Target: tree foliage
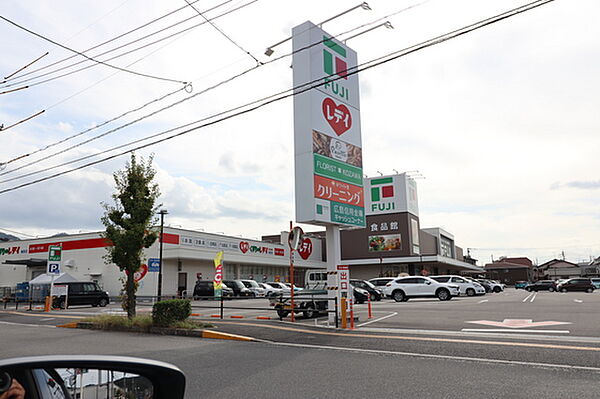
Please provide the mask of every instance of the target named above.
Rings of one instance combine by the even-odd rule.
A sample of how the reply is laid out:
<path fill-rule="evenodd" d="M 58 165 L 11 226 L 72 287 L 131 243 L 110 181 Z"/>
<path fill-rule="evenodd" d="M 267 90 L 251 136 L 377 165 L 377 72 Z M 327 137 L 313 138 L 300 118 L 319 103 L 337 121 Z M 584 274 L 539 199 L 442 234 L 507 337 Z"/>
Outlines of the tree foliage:
<path fill-rule="evenodd" d="M 134 153 L 124 169 L 113 173 L 116 191 L 112 196 L 115 205 L 103 204 L 105 211 L 102 221 L 105 227 L 103 237 L 111 242 L 113 246 L 107 246 L 107 254 L 104 260 L 109 264 L 113 263 L 126 273 L 123 279 L 124 289 L 123 307 L 131 320 L 135 315 L 135 296 L 137 289 L 137 283 L 134 279 L 134 275 L 139 269 L 143 261 L 143 249 L 148 248 L 158 239 L 158 232 L 151 227 L 156 224 L 156 211 L 160 205 L 156 205 L 156 200 L 160 194 L 158 186 L 154 181 L 156 172 L 152 167 L 152 155 L 145 164 L 143 159 L 137 160 Z"/>

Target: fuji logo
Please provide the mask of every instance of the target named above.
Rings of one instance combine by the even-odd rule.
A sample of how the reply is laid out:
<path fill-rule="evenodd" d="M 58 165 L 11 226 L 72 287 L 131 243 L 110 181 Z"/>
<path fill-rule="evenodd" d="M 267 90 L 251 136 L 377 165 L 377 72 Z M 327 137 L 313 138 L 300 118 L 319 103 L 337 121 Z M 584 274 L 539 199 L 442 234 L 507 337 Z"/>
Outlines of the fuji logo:
<path fill-rule="evenodd" d="M 242 252 L 242 253 L 246 253 L 249 249 L 249 243 L 244 241 L 242 241 L 241 243 L 240 241 L 239 247 Z"/>

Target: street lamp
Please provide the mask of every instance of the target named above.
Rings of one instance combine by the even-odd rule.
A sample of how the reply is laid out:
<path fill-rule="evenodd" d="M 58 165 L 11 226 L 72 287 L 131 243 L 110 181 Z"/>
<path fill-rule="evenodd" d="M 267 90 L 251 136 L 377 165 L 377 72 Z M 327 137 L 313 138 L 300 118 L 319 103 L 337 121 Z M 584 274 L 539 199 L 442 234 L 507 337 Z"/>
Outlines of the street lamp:
<path fill-rule="evenodd" d="M 162 209 L 157 213 L 161 216 L 160 238 L 159 236 L 160 241 L 159 252 L 159 267 L 158 284 L 158 288 L 157 292 L 158 300 L 159 302 L 161 300 L 162 290 L 162 283 L 163 249 L 163 238 L 164 220 L 164 216 L 169 213 L 166 209 Z"/>

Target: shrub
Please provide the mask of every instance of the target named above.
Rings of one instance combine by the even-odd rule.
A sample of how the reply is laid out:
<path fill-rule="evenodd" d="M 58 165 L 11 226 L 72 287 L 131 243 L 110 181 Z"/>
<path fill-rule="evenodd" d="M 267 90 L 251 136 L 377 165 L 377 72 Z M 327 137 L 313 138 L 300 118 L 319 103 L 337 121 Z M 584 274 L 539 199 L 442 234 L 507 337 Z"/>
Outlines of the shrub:
<path fill-rule="evenodd" d="M 172 299 L 158 302 L 154 304 L 152 312 L 153 325 L 164 327 L 169 326 L 177 322 L 186 320 L 191 314 L 191 305 L 189 300 L 181 299 Z"/>

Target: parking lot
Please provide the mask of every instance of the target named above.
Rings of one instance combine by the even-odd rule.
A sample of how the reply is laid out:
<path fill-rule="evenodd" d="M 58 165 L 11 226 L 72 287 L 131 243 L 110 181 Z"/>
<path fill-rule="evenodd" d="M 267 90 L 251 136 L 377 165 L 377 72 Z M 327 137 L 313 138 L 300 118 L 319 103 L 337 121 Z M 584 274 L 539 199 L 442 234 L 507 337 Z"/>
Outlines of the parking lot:
<path fill-rule="evenodd" d="M 385 299 L 371 304 L 372 319 L 368 317 L 368 304 L 353 305 L 356 318 L 355 326 L 356 330 L 388 332 L 413 331 L 437 331 L 461 333 L 492 333 L 567 336 L 600 337 L 600 292 L 589 293 L 577 292 L 562 293 L 550 292 L 532 293 L 508 287 L 504 292 L 472 297 L 455 297 L 448 301 L 440 301 L 436 299 L 412 299 L 407 302 L 396 302 L 390 299 Z M 276 312 L 270 307 L 267 299 L 228 300 L 223 302 L 223 319 L 237 319 L 241 321 L 268 322 L 279 322 Z M 44 317 L 43 313 L 29 312 L 37 315 L 36 321 L 45 320 L 53 324 L 58 324 L 68 319 L 101 313 L 122 314 L 119 304 L 111 304 L 105 308 L 96 308 L 84 306 L 71 307 L 67 310 L 53 312 Z M 194 300 L 192 304 L 193 317 L 216 321 L 220 316 L 220 301 Z M 295 323 L 326 327 L 328 324 L 326 316 L 308 319 L 298 313 Z M 138 312 L 151 312 L 151 304 L 139 304 Z M 283 319 L 284 323 L 291 322 L 290 316 Z"/>

